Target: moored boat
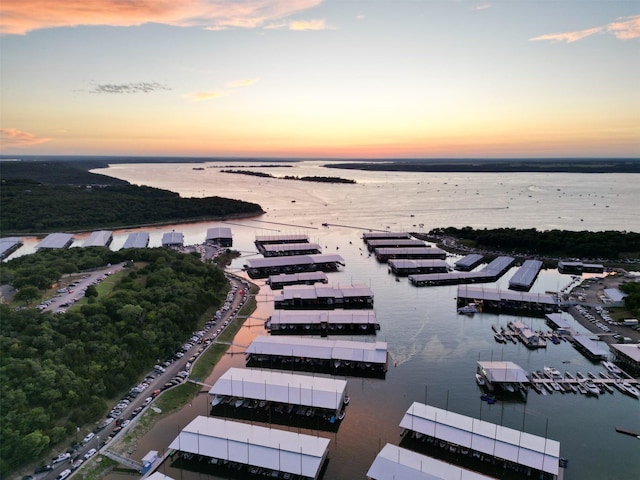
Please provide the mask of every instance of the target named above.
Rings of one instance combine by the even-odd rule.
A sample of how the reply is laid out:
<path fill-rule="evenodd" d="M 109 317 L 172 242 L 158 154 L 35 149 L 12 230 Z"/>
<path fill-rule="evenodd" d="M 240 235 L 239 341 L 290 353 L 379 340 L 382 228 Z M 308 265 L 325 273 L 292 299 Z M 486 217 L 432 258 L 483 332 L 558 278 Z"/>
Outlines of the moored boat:
<path fill-rule="evenodd" d="M 495 341 L 499 343 L 506 343 L 506 340 L 504 336 L 500 333 L 495 333 L 494 336 Z"/>
<path fill-rule="evenodd" d="M 467 315 L 472 315 L 479 312 L 477 305 L 474 303 L 470 303 L 466 305 L 457 309 L 457 313 Z"/>
<path fill-rule="evenodd" d="M 602 364 L 609 372 L 618 374 L 622 373 L 622 370 L 617 366 L 613 363 L 608 361 L 603 361 Z"/>
<path fill-rule="evenodd" d="M 635 387 L 628 382 L 626 381 L 622 381 L 621 384 L 622 388 L 624 389 L 627 394 L 635 398 L 640 398 L 640 391 Z"/>
<path fill-rule="evenodd" d="M 485 378 L 480 374 L 478 373 L 475 374 L 476 381 L 479 386 L 485 386 L 486 384 Z"/>

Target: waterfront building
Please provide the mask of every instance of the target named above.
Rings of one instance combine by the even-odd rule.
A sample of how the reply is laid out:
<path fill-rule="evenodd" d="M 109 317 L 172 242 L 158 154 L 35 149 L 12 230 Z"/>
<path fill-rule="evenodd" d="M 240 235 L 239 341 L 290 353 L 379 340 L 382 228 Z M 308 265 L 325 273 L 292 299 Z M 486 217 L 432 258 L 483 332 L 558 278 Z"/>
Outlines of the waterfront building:
<path fill-rule="evenodd" d="M 205 242 L 210 244 L 217 245 L 221 247 L 233 247 L 233 238 L 232 233 L 230 228 L 226 227 L 214 227 L 207 229 L 206 235 Z"/>
<path fill-rule="evenodd" d="M 575 273 L 579 274 L 584 273 L 604 273 L 604 266 L 600 264 L 586 264 L 582 262 L 576 261 L 558 261 L 558 271 L 561 273 Z"/>
<path fill-rule="evenodd" d="M 59 249 L 68 248 L 72 244 L 73 240 L 72 234 L 60 233 L 53 233 L 48 235 L 35 246 L 36 251 L 37 250 L 45 248 L 50 249 Z"/>
<path fill-rule="evenodd" d="M 510 328 L 514 331 L 522 343 L 528 348 L 533 349 L 542 348 L 546 348 L 546 340 L 540 336 L 537 332 L 533 331 L 530 327 L 520 320 L 509 323 Z"/>
<path fill-rule="evenodd" d="M 328 447 L 330 440 L 319 436 L 314 436 L 212 417 L 198 416 L 186 426 L 170 444 L 169 448 L 184 454 L 205 458 L 212 464 L 239 465 L 249 473 L 254 469 L 262 469 L 269 472 L 269 476 L 294 475 L 307 479 L 318 479 L 328 454 Z"/>
<path fill-rule="evenodd" d="M 161 242 L 163 247 L 171 248 L 172 247 L 182 247 L 184 242 L 184 238 L 183 233 L 179 232 L 171 231 L 173 232 L 168 232 L 163 234 Z"/>
<path fill-rule="evenodd" d="M 101 230 L 103 231 L 98 231 L 92 232 L 88 238 L 84 241 L 83 247 L 108 247 L 111 243 L 113 239 L 113 232 L 111 231 Z"/>
<path fill-rule="evenodd" d="M 536 279 L 543 265 L 543 262 L 539 260 L 533 260 L 529 259 L 524 262 L 522 266 L 518 269 L 509 281 L 509 288 L 513 290 L 529 291 Z"/>
<path fill-rule="evenodd" d="M 574 335 L 572 338 L 573 346 L 588 358 L 592 360 L 606 360 L 609 354 L 608 350 L 602 347 L 592 339 L 590 335 Z"/>
<path fill-rule="evenodd" d="M 412 274 L 439 273 L 447 273 L 449 270 L 449 265 L 445 260 L 421 259 L 423 260 L 401 259 L 392 259 L 388 261 L 389 271 L 398 276 L 406 276 Z"/>
<path fill-rule="evenodd" d="M 133 248 L 147 248 L 149 241 L 149 232 L 135 232 L 130 234 L 129 234 L 122 248 L 124 249 Z"/>
<path fill-rule="evenodd" d="M 520 292 L 466 285 L 459 285 L 457 291 L 457 306 L 460 307 L 470 303 L 474 303 L 480 306 L 482 311 L 502 313 L 512 313 L 520 315 L 526 314 L 536 316 L 543 316 L 548 313 L 559 312 L 559 307 L 555 298 L 548 294 Z"/>
<path fill-rule="evenodd" d="M 613 354 L 613 360 L 623 366 L 625 370 L 640 374 L 640 344 L 612 344 L 610 348 Z"/>

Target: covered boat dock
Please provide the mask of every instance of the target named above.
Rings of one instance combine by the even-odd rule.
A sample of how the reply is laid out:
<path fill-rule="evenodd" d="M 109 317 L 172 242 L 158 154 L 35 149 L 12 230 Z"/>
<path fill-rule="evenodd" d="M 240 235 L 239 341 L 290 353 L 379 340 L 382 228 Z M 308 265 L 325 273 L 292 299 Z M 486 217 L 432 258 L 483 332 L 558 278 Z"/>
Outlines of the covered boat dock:
<path fill-rule="evenodd" d="M 592 360 L 606 360 L 609 354 L 608 350 L 602 347 L 588 335 L 574 335 L 571 339 L 575 348 L 588 358 Z"/>
<path fill-rule="evenodd" d="M 383 247 L 374 249 L 376 258 L 380 263 L 385 263 L 390 259 L 446 259 L 446 252 L 438 247 L 417 247 L 411 248 L 405 247 L 401 248 Z"/>
<path fill-rule="evenodd" d="M 316 284 L 312 285 L 297 285 L 285 286 L 281 292 L 274 294 L 274 309 L 334 309 L 338 308 L 353 309 L 369 309 L 373 308 L 374 300 L 374 295 L 372 289 L 366 286 L 353 286 L 335 287 L 322 284 Z"/>
<path fill-rule="evenodd" d="M 536 279 L 543 265 L 543 262 L 539 260 L 534 260 L 528 259 L 523 264 L 515 273 L 509 281 L 509 289 L 523 291 L 529 291 Z"/>
<path fill-rule="evenodd" d="M 184 238 L 183 233 L 179 232 L 171 231 L 173 232 L 168 232 L 163 234 L 161 242 L 163 247 L 169 248 L 176 247 L 182 247 L 184 242 Z"/>
<path fill-rule="evenodd" d="M 258 246 L 258 250 L 266 257 L 288 256 L 299 255 L 308 255 L 321 253 L 321 248 L 319 244 L 307 242 L 305 243 L 297 243 L 275 244 L 266 244 Z"/>
<path fill-rule="evenodd" d="M 511 266 L 515 260 L 513 257 L 499 256 L 479 271 L 475 272 L 458 272 L 426 274 L 410 275 L 409 280 L 414 286 L 431 286 L 461 284 L 494 282 L 500 278 Z"/>
<path fill-rule="evenodd" d="M 347 335 L 360 334 L 375 334 L 380 327 L 373 310 L 350 310 L 338 309 L 336 310 L 275 310 L 272 315 L 266 322 L 265 327 L 272 334 L 308 334 L 325 336 L 329 334 Z"/>
<path fill-rule="evenodd" d="M 261 245 L 274 244 L 304 243 L 309 242 L 309 238 L 307 234 L 283 234 L 279 235 L 264 235 L 256 236 L 255 241 L 255 246 L 259 249 Z"/>
<path fill-rule="evenodd" d="M 262 335 L 255 338 L 246 350 L 247 366 L 256 366 L 285 369 L 293 369 L 307 371 L 318 371 L 337 375 L 362 376 L 383 376 L 388 367 L 388 354 L 386 342 L 362 342 L 347 340 L 337 340 L 287 336 L 266 336 Z"/>
<path fill-rule="evenodd" d="M 228 227 L 214 227 L 207 229 L 206 235 L 205 242 L 210 244 L 217 245 L 221 247 L 231 247 L 233 244 L 233 238 L 231 229 Z"/>
<path fill-rule="evenodd" d="M 19 237 L 5 237 L 0 239 L 0 259 L 4 259 L 16 250 L 22 245 L 22 239 Z"/>
<path fill-rule="evenodd" d="M 509 361 L 477 361 L 477 373 L 485 380 L 485 384 L 488 390 L 492 392 L 499 390 L 512 393 L 511 390 L 518 390 L 526 394 L 526 387 L 530 382 L 526 371 L 516 364 Z"/>
<path fill-rule="evenodd" d="M 410 239 L 410 234 L 406 232 L 398 232 L 380 231 L 378 232 L 366 232 L 362 234 L 363 241 L 367 244 L 371 241 L 375 240 L 390 239 Z"/>
<path fill-rule="evenodd" d="M 426 245 L 424 241 L 415 239 L 407 238 L 401 239 L 383 239 L 369 240 L 367 243 L 368 250 L 372 252 L 377 248 L 412 248 L 425 247 Z"/>
<path fill-rule="evenodd" d="M 518 292 L 473 286 L 465 285 L 459 285 L 457 291 L 457 306 L 460 307 L 470 303 L 475 303 L 482 311 L 523 314 L 527 314 L 535 316 L 543 316 L 548 313 L 559 312 L 559 307 L 553 296 L 546 294 L 522 292 Z"/>
<path fill-rule="evenodd" d="M 477 267 L 483 260 L 483 255 L 477 254 L 469 254 L 454 263 L 454 269 L 461 271 L 470 271 Z"/>
<path fill-rule="evenodd" d="M 44 249 L 62 249 L 70 247 L 73 241 L 73 237 L 72 234 L 62 233 L 53 233 L 48 235 L 35 246 L 35 250 Z"/>
<path fill-rule="evenodd" d="M 92 232 L 88 238 L 84 241 L 83 247 L 108 247 L 111 243 L 113 239 L 113 232 L 111 231 L 101 230 L 103 231 L 96 231 Z"/>
<path fill-rule="evenodd" d="M 328 276 L 323 272 L 317 271 L 315 272 L 305 272 L 293 274 L 286 274 L 272 275 L 264 282 L 269 285 L 273 291 L 274 290 L 281 289 L 289 285 L 312 285 L 317 283 L 328 284 Z"/>
<path fill-rule="evenodd" d="M 445 260 L 439 260 L 425 259 L 421 260 L 401 259 L 392 259 L 388 261 L 389 271 L 398 276 L 406 276 L 412 274 L 437 273 L 447 273 L 449 270 L 449 266 Z"/>
<path fill-rule="evenodd" d="M 187 425 L 170 444 L 169 448 L 181 453 L 183 459 L 197 456 L 196 460 L 208 459 L 210 464 L 217 465 L 222 469 L 227 468 L 238 470 L 237 465 L 248 473 L 257 474 L 259 470 L 271 477 L 283 475 L 297 475 L 304 479 L 319 479 L 328 454 L 329 439 L 322 437 L 303 434 L 217 418 L 198 416 Z"/>
<path fill-rule="evenodd" d="M 366 475 L 368 480 L 398 480 L 402 479 L 421 480 L 488 480 L 496 478 L 478 473 L 444 461 L 387 443 L 375 458 Z"/>
<path fill-rule="evenodd" d="M 124 249 L 133 248 L 147 248 L 149 241 L 149 232 L 136 232 L 129 234 L 122 248 Z"/>
<path fill-rule="evenodd" d="M 566 460 L 560 457 L 560 442 L 499 425 L 420 403 L 414 402 L 403 417 L 400 426 L 405 429 L 403 435 L 407 442 L 419 446 L 422 442 L 430 452 L 455 452 L 464 457 L 471 469 L 490 474 L 499 468 L 502 473 L 500 478 L 538 478 L 555 480 L 563 478 Z"/>
<path fill-rule="evenodd" d="M 586 264 L 582 262 L 576 261 L 559 261 L 558 264 L 558 271 L 561 273 L 575 274 L 588 273 L 604 273 L 604 266 L 601 264 Z"/>
<path fill-rule="evenodd" d="M 640 344 L 612 344 L 610 347 L 613 354 L 613 360 L 621 365 L 626 369 L 632 372 L 640 373 Z"/>
<path fill-rule="evenodd" d="M 249 259 L 244 267 L 250 277 L 254 279 L 259 278 L 265 278 L 275 274 L 288 273 L 295 273 L 313 271 L 336 271 L 339 265 L 344 266 L 345 262 L 342 256 L 335 254 L 319 254 L 317 255 L 289 256 L 279 257 Z"/>

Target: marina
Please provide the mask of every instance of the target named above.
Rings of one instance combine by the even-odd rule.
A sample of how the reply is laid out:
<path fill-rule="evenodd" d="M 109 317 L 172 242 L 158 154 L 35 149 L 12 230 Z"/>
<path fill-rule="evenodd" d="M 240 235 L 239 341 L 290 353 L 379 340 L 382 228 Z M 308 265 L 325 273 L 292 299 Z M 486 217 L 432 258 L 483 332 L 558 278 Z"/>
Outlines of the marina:
<path fill-rule="evenodd" d="M 388 367 L 388 354 L 386 342 L 362 342 L 338 339 L 334 340 L 303 337 L 284 336 L 262 336 L 255 337 L 246 350 L 247 367 L 263 367 L 324 373 L 343 376 L 373 376 L 383 379 Z"/>
<path fill-rule="evenodd" d="M 498 256 L 483 268 L 478 271 L 468 272 L 453 272 L 441 274 L 433 274 L 409 275 L 409 281 L 415 286 L 431 286 L 452 285 L 474 283 L 483 283 L 494 282 L 504 275 L 515 261 L 514 258 L 506 256 Z"/>
<path fill-rule="evenodd" d="M 282 290 L 274 294 L 274 309 L 310 309 L 314 310 L 323 309 L 372 309 L 374 305 L 374 295 L 372 289 L 366 286 L 329 286 L 320 283 L 311 285 L 296 285 L 284 286 Z"/>

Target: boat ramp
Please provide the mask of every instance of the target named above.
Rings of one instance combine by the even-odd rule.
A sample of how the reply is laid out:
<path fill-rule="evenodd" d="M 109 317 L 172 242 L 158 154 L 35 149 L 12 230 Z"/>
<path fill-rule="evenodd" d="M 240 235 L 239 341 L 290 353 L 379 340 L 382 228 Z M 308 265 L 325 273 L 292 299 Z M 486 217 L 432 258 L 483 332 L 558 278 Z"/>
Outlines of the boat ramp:
<path fill-rule="evenodd" d="M 321 283 L 325 284 L 328 283 L 328 277 L 324 272 L 318 271 L 313 272 L 305 272 L 293 274 L 286 274 L 272 275 L 264 282 L 270 286 L 272 290 L 277 290 L 289 285 L 312 285 L 317 283 Z"/>
<path fill-rule="evenodd" d="M 330 440 L 321 436 L 304 434 L 218 418 L 198 416 L 185 427 L 171 443 L 168 447 L 180 454 L 173 464 L 182 468 L 189 468 L 191 463 L 198 468 L 208 463 L 215 473 L 226 478 L 243 474 L 259 475 L 263 474 L 271 478 L 291 478 L 296 475 L 301 478 L 317 480 L 321 476 L 327 457 Z"/>
<path fill-rule="evenodd" d="M 287 336 L 266 336 L 262 335 L 255 338 L 246 350 L 247 366 L 252 367 L 263 367 L 324 373 L 343 376 L 359 376 L 384 378 L 388 365 L 387 342 L 362 342 L 347 340 L 336 340 Z"/>
<path fill-rule="evenodd" d="M 374 299 L 373 291 L 368 286 L 349 286 L 337 287 L 320 284 L 310 285 L 297 285 L 285 286 L 282 290 L 274 295 L 274 309 L 334 309 L 338 308 L 351 309 L 373 309 Z"/>
<path fill-rule="evenodd" d="M 351 310 L 337 309 L 335 310 L 275 310 L 265 323 L 265 327 L 272 335 L 283 334 L 325 335 L 335 334 L 339 335 L 374 334 L 380 329 L 374 310 Z"/>
<path fill-rule="evenodd" d="M 514 258 L 506 256 L 499 256 L 479 271 L 469 272 L 458 272 L 410 275 L 409 280 L 414 286 L 431 286 L 494 282 L 504 275 L 514 262 Z"/>

